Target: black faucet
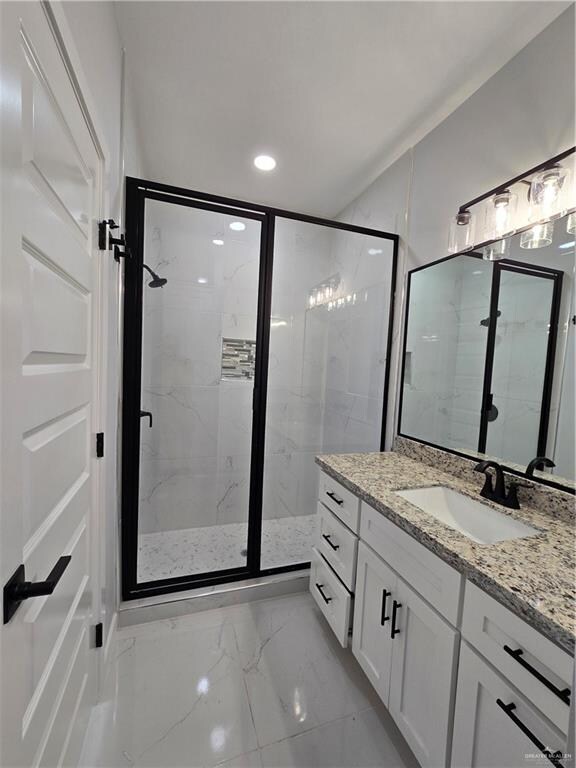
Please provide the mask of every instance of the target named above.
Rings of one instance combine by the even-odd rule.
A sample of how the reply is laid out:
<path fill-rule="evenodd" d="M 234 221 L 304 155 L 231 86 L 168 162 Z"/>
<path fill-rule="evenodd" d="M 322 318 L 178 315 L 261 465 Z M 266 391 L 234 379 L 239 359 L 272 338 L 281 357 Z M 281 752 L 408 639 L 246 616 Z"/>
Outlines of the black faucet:
<path fill-rule="evenodd" d="M 525 474 L 528 477 L 532 477 L 535 470 L 542 470 L 547 467 L 548 468 L 553 468 L 557 465 L 550 459 L 544 456 L 542 457 L 537 457 L 531 460 L 527 466 Z"/>
<path fill-rule="evenodd" d="M 520 506 L 517 495 L 518 483 L 511 482 L 507 494 L 505 484 L 504 473 L 502 468 L 496 461 L 482 461 L 474 467 L 475 471 L 481 472 L 485 474 L 485 481 L 480 493 L 481 496 L 509 508 L 520 509 Z M 492 483 L 492 477 L 488 471 L 491 467 L 495 473 L 495 484 Z"/>

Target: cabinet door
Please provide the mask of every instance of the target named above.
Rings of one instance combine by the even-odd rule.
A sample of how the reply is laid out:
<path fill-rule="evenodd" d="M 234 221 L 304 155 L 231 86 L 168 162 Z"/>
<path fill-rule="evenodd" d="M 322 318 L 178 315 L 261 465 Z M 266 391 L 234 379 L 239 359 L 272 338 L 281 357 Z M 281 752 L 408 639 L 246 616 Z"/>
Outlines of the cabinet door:
<path fill-rule="evenodd" d="M 454 672 L 458 645 L 458 633 L 399 578 L 393 601 L 399 604 L 394 612 L 394 602 L 390 609 L 395 616 L 394 629 L 398 631 L 392 641 L 393 651 L 389 709 L 396 723 L 414 752 L 423 768 L 432 767 L 436 768 L 447 765 L 453 696 L 455 688 Z"/>
<path fill-rule="evenodd" d="M 459 666 L 452 757 L 452 768 L 524 768 L 528 766 L 553 766 L 545 757 L 540 756 L 541 750 L 520 726 L 525 728 L 537 740 L 553 752 L 565 749 L 565 737 L 551 727 L 524 698 L 478 656 L 466 643 L 462 643 Z"/>
<path fill-rule="evenodd" d="M 392 642 L 390 634 L 392 600 L 396 589 L 397 575 L 362 542 L 359 543 L 352 642 L 352 650 L 359 663 L 384 703 L 388 706 L 392 647 Z"/>

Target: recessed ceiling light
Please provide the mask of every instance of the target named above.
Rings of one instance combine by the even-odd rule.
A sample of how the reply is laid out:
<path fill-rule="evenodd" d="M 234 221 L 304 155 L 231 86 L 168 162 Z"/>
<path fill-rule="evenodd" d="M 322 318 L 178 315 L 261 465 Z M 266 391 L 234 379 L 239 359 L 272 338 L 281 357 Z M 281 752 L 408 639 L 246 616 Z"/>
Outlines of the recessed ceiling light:
<path fill-rule="evenodd" d="M 205 284 L 208 282 L 207 278 L 203 277 L 199 277 L 197 280 L 198 283 L 201 284 Z"/>
<path fill-rule="evenodd" d="M 257 169 L 264 171 L 269 171 L 273 170 L 276 166 L 276 160 L 272 157 L 268 155 L 260 155 L 254 158 L 254 164 Z"/>
<path fill-rule="evenodd" d="M 382 249 L 371 248 L 368 250 L 368 254 L 371 255 L 377 255 L 382 253 L 383 252 Z"/>
<path fill-rule="evenodd" d="M 224 244 L 224 241 L 221 239 L 213 239 L 212 242 L 215 245 L 220 246 Z"/>
<path fill-rule="evenodd" d="M 231 223 L 230 223 L 229 227 L 231 230 L 238 231 L 243 231 L 246 229 L 246 225 L 243 222 L 239 221 L 235 221 Z"/>
<path fill-rule="evenodd" d="M 478 275 L 482 275 L 483 274 L 482 270 L 476 270 L 478 271 L 473 271 L 473 273 L 472 274 L 476 276 Z"/>
<path fill-rule="evenodd" d="M 576 242 L 575 241 L 571 241 L 560 245 L 559 246 L 560 249 L 564 249 L 573 248 L 576 244 Z"/>

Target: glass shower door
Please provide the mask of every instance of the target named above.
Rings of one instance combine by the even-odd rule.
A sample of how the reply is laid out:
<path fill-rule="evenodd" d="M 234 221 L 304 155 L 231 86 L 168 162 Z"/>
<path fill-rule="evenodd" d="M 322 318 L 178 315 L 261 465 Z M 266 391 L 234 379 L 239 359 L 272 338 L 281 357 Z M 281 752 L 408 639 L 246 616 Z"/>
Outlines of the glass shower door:
<path fill-rule="evenodd" d="M 247 568 L 252 440 L 252 422 L 262 218 L 225 212 L 216 206 L 195 207 L 160 195 L 145 199 L 142 278 L 142 324 L 137 583 L 145 583 Z"/>

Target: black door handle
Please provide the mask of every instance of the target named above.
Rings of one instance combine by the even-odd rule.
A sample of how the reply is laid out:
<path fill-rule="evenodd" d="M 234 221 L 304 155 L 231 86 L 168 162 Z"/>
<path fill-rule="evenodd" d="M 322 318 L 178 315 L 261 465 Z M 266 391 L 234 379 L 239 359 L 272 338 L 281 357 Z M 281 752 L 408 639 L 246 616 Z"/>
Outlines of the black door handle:
<path fill-rule="evenodd" d="M 326 495 L 330 497 L 334 502 L 340 506 L 344 503 L 342 499 L 332 492 L 328 491 L 326 491 Z"/>
<path fill-rule="evenodd" d="M 496 703 L 514 723 L 528 738 L 547 758 L 556 768 L 563 768 L 561 761 L 562 757 L 562 753 L 560 750 L 553 752 L 542 743 L 530 730 L 512 711 L 516 709 L 516 705 L 512 702 L 506 705 L 501 699 L 497 698 Z"/>
<path fill-rule="evenodd" d="M 522 658 L 523 654 L 523 650 L 521 649 L 512 650 L 506 643 L 503 647 L 504 651 L 513 658 L 525 669 L 562 700 L 565 704 L 570 705 L 570 700 L 571 692 L 569 688 L 566 688 L 562 690 L 557 687 L 530 664 L 526 660 Z"/>
<path fill-rule="evenodd" d="M 339 545 L 335 545 L 331 540 L 331 535 L 327 534 L 322 534 L 322 538 L 324 538 L 331 548 L 335 551 L 339 549 Z"/>
<path fill-rule="evenodd" d="M 316 583 L 316 586 L 326 604 L 327 604 L 332 601 L 333 598 L 329 597 L 326 596 L 323 590 L 324 585 Z"/>
<path fill-rule="evenodd" d="M 152 428 L 153 422 L 153 417 L 151 412 L 141 410 L 140 413 L 140 418 L 144 417 L 149 418 L 149 428 Z"/>
<path fill-rule="evenodd" d="M 400 629 L 397 629 L 396 626 L 397 610 L 403 605 L 395 600 L 393 602 L 392 617 L 391 634 L 391 638 L 395 638 L 395 635 L 400 633 Z"/>
<path fill-rule="evenodd" d="M 25 581 L 25 566 L 21 564 L 4 587 L 3 594 L 3 611 L 4 625 L 8 622 L 14 614 L 22 601 L 33 597 L 44 596 L 52 594 L 71 560 L 70 555 L 60 557 L 45 581 L 37 582 Z"/>
<path fill-rule="evenodd" d="M 384 625 L 386 621 L 390 620 L 390 616 L 385 616 L 386 610 L 387 597 L 391 596 L 391 592 L 384 589 L 382 594 L 381 615 L 381 626 L 385 626 Z"/>

